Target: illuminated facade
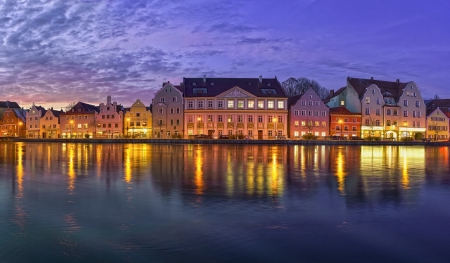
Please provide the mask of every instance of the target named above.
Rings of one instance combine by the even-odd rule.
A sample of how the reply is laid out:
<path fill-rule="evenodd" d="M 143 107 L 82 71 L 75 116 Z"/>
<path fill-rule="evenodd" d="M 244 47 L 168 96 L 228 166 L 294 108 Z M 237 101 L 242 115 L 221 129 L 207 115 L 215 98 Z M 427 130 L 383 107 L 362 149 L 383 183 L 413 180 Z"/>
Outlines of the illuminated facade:
<path fill-rule="evenodd" d="M 47 111 L 42 107 L 40 106 L 36 106 L 33 102 L 31 109 L 26 112 L 26 121 L 27 119 L 26 129 L 27 137 L 30 138 L 40 138 L 41 136 L 41 119 Z"/>
<path fill-rule="evenodd" d="M 95 133 L 97 138 L 117 138 L 122 137 L 123 133 L 123 125 L 124 121 L 123 116 L 123 107 L 115 102 L 111 102 L 111 96 L 107 96 L 107 100 L 106 104 L 102 102 L 99 106 L 99 113 L 96 117 L 96 129 Z"/>
<path fill-rule="evenodd" d="M 180 138 L 184 136 L 183 115 L 184 111 L 183 106 L 183 95 L 179 88 L 169 83 L 164 83 L 162 88 L 156 92 L 152 103 L 153 125 L 153 132 L 154 138 Z"/>
<path fill-rule="evenodd" d="M 130 138 L 152 138 L 152 114 L 149 107 L 147 107 L 138 99 L 129 109 L 125 109 L 124 124 L 124 131 L 125 137 Z"/>
<path fill-rule="evenodd" d="M 357 113 L 353 113 L 346 109 L 346 108 L 342 106 L 340 107 L 330 109 L 330 135 L 335 136 L 344 137 L 348 138 L 349 137 L 361 137 L 361 114 Z"/>
<path fill-rule="evenodd" d="M 288 131 L 287 127 L 288 119 L 287 98 L 282 89 L 280 84 L 276 78 L 271 79 L 267 78 L 208 78 L 184 78 L 181 87 L 184 94 L 184 129 L 188 136 L 201 135 L 207 135 L 213 138 L 217 138 L 223 135 L 242 136 L 248 136 L 258 139 L 272 139 L 276 136 L 286 136 Z"/>
<path fill-rule="evenodd" d="M 437 108 L 428 112 L 430 113 L 428 115 L 427 113 L 426 124 L 427 129 L 426 134 L 426 138 L 430 140 L 436 140 L 434 141 L 442 140 L 440 141 L 444 140 L 447 141 L 449 138 L 449 122 L 450 120 L 448 115 L 441 110 L 441 108 Z"/>
<path fill-rule="evenodd" d="M 62 111 L 57 111 L 52 109 L 54 108 L 47 109 L 43 117 L 41 118 L 40 123 L 40 137 L 43 138 L 59 138 L 61 137 L 60 126 L 60 114 L 64 112 Z"/>
<path fill-rule="evenodd" d="M 376 137 L 397 140 L 407 137 L 415 138 L 417 139 L 425 135 L 425 125 L 426 111 L 425 104 L 417 84 L 411 81 L 405 83 L 398 80 L 394 82 L 369 79 L 362 79 L 347 77 L 347 86 L 337 95 L 330 99 L 327 105 L 331 108 L 344 106 L 351 112 L 362 114 L 362 120 L 361 133 L 362 137 Z"/>
<path fill-rule="evenodd" d="M 26 111 L 21 109 L 13 108 L 7 108 L 3 113 L 3 117 L 1 121 L 1 137 L 24 137 L 26 133 Z"/>
<path fill-rule="evenodd" d="M 60 128 L 61 134 L 63 138 L 94 138 L 97 123 L 96 119 L 100 109 L 96 106 L 81 102 L 78 102 L 68 111 L 60 114 Z"/>
<path fill-rule="evenodd" d="M 311 134 L 319 138 L 323 138 L 329 135 L 329 108 L 324 103 L 314 90 L 310 88 L 302 95 L 295 96 L 288 99 L 289 107 L 289 137 L 292 139 L 300 139 L 307 134 Z"/>

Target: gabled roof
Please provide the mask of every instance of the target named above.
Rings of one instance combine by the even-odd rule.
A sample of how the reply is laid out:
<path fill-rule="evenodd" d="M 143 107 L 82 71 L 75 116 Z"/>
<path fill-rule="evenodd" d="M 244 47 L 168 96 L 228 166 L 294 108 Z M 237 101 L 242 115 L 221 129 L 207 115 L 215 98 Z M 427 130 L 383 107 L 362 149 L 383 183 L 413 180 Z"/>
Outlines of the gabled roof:
<path fill-rule="evenodd" d="M 0 101 L 0 108 L 22 108 L 17 104 L 19 103 L 7 101 Z"/>
<path fill-rule="evenodd" d="M 397 101 L 403 93 L 403 89 L 406 87 L 407 83 L 396 81 L 385 81 L 372 79 L 368 79 L 354 78 L 348 77 L 347 80 L 348 84 L 352 86 L 358 94 L 361 100 L 364 94 L 365 94 L 366 90 L 370 85 L 375 84 L 380 90 L 384 97 L 385 96 L 394 97 Z"/>
<path fill-rule="evenodd" d="M 47 110 L 43 107 L 41 106 L 35 106 L 35 108 L 40 111 L 41 111 L 41 116 L 42 118 L 45 114 Z"/>
<path fill-rule="evenodd" d="M 306 94 L 311 90 L 317 97 L 317 98 L 321 100 L 319 96 L 314 89 L 310 88 L 309 88 L 302 94 L 291 97 L 288 98 L 288 107 L 290 107 L 294 105 Z"/>
<path fill-rule="evenodd" d="M 332 94 L 331 93 L 330 91 L 330 95 L 322 101 L 324 101 L 324 103 L 328 103 L 331 99 L 332 98 L 337 96 L 341 94 L 339 93 L 342 93 L 343 89 L 344 91 L 346 87 L 343 87 L 339 89 Z"/>
<path fill-rule="evenodd" d="M 351 112 L 344 106 L 339 106 L 341 107 L 331 108 L 330 109 L 329 114 L 332 115 L 362 115 L 359 113 L 355 113 Z"/>
<path fill-rule="evenodd" d="M 185 97 L 214 97 L 227 91 L 236 86 L 257 97 L 269 97 L 280 98 L 278 97 L 287 98 L 279 82 L 276 78 L 262 78 L 261 83 L 259 78 L 206 78 L 206 82 L 204 78 L 184 78 L 182 84 L 181 90 Z"/>
<path fill-rule="evenodd" d="M 99 113 L 100 111 L 99 107 L 89 104 L 81 102 L 79 102 L 73 106 L 70 110 L 64 113 L 65 114 L 77 114 L 81 112 L 82 113 L 96 112 Z M 78 109 L 81 109 L 81 111 L 78 111 Z M 72 111 L 73 109 L 73 113 Z"/>
<path fill-rule="evenodd" d="M 59 118 L 60 114 L 65 112 L 62 111 L 64 110 L 56 111 L 58 110 L 49 109 L 49 111 L 51 111 L 54 116 Z"/>

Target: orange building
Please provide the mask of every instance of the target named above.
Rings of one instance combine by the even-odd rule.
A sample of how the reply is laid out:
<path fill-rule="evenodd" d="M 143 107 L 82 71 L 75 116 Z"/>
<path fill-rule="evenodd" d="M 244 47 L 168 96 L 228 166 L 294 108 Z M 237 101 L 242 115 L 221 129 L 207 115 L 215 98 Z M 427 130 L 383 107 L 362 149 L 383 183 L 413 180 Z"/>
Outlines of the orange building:
<path fill-rule="evenodd" d="M 357 113 L 353 113 L 351 112 L 343 106 L 335 108 L 330 108 L 330 136 L 337 136 L 344 137 L 348 138 L 353 136 L 361 137 L 361 114 Z"/>
<path fill-rule="evenodd" d="M 3 117 L 1 121 L 1 137 L 24 137 L 26 132 L 26 111 L 20 108 L 8 108 L 3 112 Z"/>

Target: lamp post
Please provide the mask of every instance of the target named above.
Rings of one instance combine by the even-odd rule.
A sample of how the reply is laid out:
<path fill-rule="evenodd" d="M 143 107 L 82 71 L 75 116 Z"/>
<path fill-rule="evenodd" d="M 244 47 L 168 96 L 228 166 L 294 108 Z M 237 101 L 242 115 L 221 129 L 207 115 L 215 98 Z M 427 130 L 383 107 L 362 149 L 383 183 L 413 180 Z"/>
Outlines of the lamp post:
<path fill-rule="evenodd" d="M 22 128 L 23 123 L 21 122 L 19 122 L 19 126 L 18 135 L 19 139 L 21 137 L 20 134 L 20 132 Z"/>
<path fill-rule="evenodd" d="M 72 130 L 73 122 L 75 121 L 71 120 L 70 121 L 70 137 L 69 138 L 73 137 L 72 136 Z"/>
<path fill-rule="evenodd" d="M 275 115 L 273 118 L 274 125 L 275 127 L 274 131 L 275 129 L 275 139 L 276 139 L 278 135 L 277 134 L 277 119 Z"/>

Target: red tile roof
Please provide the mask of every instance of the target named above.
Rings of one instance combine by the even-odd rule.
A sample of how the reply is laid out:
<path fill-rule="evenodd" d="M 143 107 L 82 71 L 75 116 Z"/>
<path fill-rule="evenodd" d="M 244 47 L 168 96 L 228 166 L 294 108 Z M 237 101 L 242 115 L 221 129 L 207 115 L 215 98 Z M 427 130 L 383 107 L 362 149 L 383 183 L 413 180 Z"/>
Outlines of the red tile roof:
<path fill-rule="evenodd" d="M 376 86 L 380 88 L 382 94 L 386 97 L 394 97 L 397 101 L 404 91 L 402 90 L 406 87 L 407 83 L 396 81 L 385 81 L 372 79 L 368 79 L 354 78 L 348 77 L 347 80 L 348 84 L 354 88 L 358 94 L 360 99 L 362 99 L 362 97 L 366 91 L 366 90 L 371 84 L 375 84 Z"/>

